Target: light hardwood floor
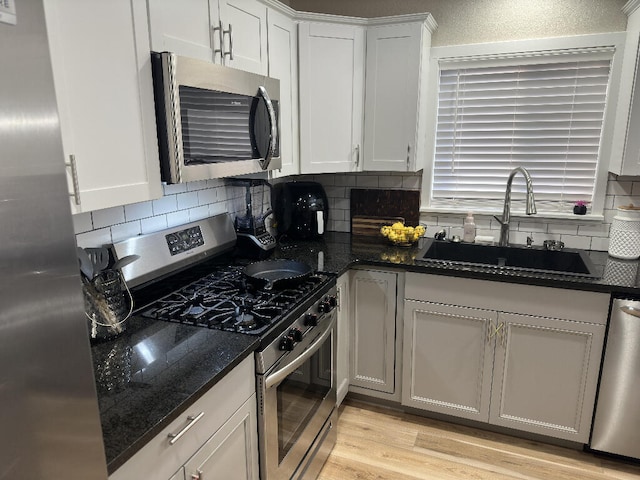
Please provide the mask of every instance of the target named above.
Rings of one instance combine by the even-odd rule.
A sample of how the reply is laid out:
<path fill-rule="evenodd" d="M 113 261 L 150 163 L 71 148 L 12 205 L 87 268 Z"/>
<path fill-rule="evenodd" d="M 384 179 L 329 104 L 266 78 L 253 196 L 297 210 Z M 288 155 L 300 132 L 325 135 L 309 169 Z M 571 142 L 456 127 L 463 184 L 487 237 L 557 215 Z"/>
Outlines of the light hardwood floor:
<path fill-rule="evenodd" d="M 319 480 L 348 480 L 352 479 L 399 480 L 427 479 L 432 480 L 458 480 L 462 479 L 489 480 L 517 479 L 522 480 L 640 480 L 640 465 L 630 464 L 596 456 L 592 454 L 430 419 L 347 399 L 341 408 L 337 431 L 337 443 L 319 476 Z"/>

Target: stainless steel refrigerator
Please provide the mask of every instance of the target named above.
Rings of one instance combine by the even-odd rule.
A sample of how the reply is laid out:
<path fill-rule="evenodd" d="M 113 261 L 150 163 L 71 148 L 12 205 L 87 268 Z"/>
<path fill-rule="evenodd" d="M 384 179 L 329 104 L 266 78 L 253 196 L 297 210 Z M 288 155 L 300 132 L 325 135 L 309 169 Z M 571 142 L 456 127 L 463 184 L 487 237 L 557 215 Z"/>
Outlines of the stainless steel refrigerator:
<path fill-rule="evenodd" d="M 16 5 L 16 25 L 0 22 L 0 416 L 0 480 L 70 480 L 107 479 L 107 473 L 87 330 L 85 322 L 59 126 L 42 0 L 0 1 L 0 19 L 6 19 L 7 5 Z"/>

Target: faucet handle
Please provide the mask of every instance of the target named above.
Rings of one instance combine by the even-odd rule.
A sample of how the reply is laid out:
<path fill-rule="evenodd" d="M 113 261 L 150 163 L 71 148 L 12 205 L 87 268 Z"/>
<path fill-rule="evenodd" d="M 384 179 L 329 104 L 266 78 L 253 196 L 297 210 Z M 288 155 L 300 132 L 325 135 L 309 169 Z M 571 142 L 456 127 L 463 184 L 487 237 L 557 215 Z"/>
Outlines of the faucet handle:
<path fill-rule="evenodd" d="M 493 215 L 495 216 L 492 217 L 500 223 L 500 225 L 504 225 L 505 224 L 502 219 L 497 216 Z"/>

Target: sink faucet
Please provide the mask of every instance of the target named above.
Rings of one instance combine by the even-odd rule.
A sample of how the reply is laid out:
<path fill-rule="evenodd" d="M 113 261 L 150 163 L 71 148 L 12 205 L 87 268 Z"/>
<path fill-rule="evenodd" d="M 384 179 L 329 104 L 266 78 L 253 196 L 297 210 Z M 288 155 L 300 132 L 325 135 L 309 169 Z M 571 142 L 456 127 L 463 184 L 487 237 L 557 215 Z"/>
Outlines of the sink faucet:
<path fill-rule="evenodd" d="M 527 192 L 526 197 L 526 214 L 531 215 L 537 213 L 536 209 L 531 177 L 528 171 L 522 167 L 517 167 L 512 170 L 509 176 L 506 187 L 504 206 L 502 218 L 494 217 L 501 224 L 501 228 L 499 244 L 501 246 L 509 246 L 509 240 L 510 206 L 511 198 L 511 189 L 514 176 L 519 172 L 524 176 L 526 183 L 526 188 Z"/>

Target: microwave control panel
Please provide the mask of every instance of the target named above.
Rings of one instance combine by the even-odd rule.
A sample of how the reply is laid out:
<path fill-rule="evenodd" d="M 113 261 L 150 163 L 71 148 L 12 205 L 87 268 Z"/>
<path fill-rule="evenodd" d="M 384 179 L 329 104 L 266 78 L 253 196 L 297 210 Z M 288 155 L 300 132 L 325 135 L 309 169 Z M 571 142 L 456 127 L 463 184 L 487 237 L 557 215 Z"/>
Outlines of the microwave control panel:
<path fill-rule="evenodd" d="M 198 225 L 181 231 L 170 233 L 165 236 L 170 253 L 173 256 L 193 249 L 204 245 L 204 240 L 201 229 Z"/>

